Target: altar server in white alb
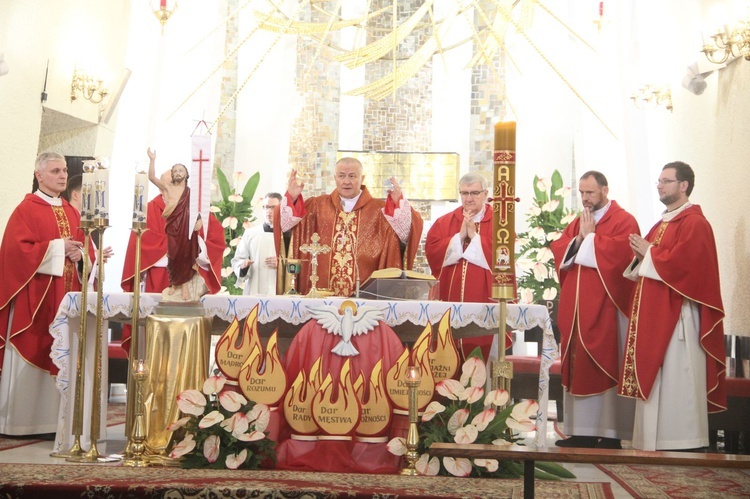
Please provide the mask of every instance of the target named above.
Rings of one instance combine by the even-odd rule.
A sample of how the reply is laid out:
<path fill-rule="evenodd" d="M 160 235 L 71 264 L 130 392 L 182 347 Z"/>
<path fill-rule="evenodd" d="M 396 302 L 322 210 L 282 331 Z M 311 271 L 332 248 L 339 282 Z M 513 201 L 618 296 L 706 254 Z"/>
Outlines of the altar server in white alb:
<path fill-rule="evenodd" d="M 273 236 L 273 214 L 275 207 L 280 204 L 282 197 L 280 193 L 272 192 L 266 195 L 263 202 L 263 224 L 246 229 L 233 257 L 231 263 L 234 272 L 237 277 L 237 286 L 244 285 L 244 295 L 276 295 L 276 281 L 277 259 Z"/>

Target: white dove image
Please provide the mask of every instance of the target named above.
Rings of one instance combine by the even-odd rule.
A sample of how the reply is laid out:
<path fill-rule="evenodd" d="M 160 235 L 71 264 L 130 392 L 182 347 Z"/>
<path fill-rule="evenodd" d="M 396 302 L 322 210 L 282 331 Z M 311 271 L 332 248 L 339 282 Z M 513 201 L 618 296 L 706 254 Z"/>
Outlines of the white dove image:
<path fill-rule="evenodd" d="M 339 335 L 343 339 L 330 351 L 340 356 L 354 356 L 360 353 L 350 342 L 352 336 L 365 334 L 372 330 L 385 316 L 381 309 L 371 306 L 362 306 L 358 308 L 352 300 L 346 300 L 338 307 L 331 305 L 327 305 L 316 307 L 307 307 L 313 318 L 330 334 Z"/>

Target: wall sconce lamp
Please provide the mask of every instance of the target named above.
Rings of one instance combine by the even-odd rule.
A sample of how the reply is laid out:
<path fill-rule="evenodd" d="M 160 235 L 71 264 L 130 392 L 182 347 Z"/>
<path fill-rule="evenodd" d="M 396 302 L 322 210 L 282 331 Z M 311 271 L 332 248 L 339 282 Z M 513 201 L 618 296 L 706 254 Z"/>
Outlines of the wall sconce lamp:
<path fill-rule="evenodd" d="M 642 109 L 648 105 L 663 106 L 670 112 L 673 110 L 671 95 L 671 90 L 667 87 L 659 87 L 652 85 L 645 85 L 634 92 L 630 97 L 637 108 Z"/>
<path fill-rule="evenodd" d="M 71 88 L 71 101 L 75 101 L 80 93 L 85 99 L 95 103 L 101 103 L 109 92 L 102 79 L 86 73 L 75 68 L 74 70 Z"/>
<path fill-rule="evenodd" d="M 163 29 L 166 23 L 169 19 L 174 13 L 177 7 L 177 3 L 176 0 L 159 0 L 157 7 L 157 3 L 152 3 L 152 9 L 156 17 L 160 23 Z"/>
<path fill-rule="evenodd" d="M 728 24 L 724 25 L 723 29 L 717 30 L 716 33 L 707 37 L 703 34 L 703 46 L 702 51 L 710 62 L 716 64 L 723 64 L 731 58 L 742 56 L 745 60 L 750 61 L 750 19 L 739 21 L 734 28 Z"/>

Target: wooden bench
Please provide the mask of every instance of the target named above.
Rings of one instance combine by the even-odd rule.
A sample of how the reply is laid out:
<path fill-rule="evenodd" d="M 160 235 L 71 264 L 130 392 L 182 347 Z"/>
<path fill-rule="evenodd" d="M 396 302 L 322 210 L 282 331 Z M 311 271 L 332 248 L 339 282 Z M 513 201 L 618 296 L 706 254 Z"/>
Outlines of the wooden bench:
<path fill-rule="evenodd" d="M 430 456 L 443 457 L 480 458 L 502 460 L 524 460 L 524 499 L 534 499 L 534 477 L 535 461 L 599 464 L 650 464 L 666 466 L 695 466 L 719 468 L 739 468 L 750 469 L 750 456 L 743 455 L 681 452 L 602 449 L 549 447 L 541 448 L 520 445 L 500 446 L 477 444 L 467 444 L 435 443 L 430 446 L 429 452 Z"/>

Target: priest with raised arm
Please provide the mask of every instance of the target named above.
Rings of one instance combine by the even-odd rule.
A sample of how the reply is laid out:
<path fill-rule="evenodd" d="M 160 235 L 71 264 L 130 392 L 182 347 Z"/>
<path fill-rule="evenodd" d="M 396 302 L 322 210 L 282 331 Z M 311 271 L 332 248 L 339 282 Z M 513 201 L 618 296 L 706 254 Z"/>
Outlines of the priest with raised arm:
<path fill-rule="evenodd" d="M 364 282 L 373 271 L 391 267 L 411 269 L 420 240 L 423 222 L 418 212 L 412 208 L 404 196 L 395 178 L 391 178 L 392 187 L 385 201 L 373 198 L 364 183 L 363 165 L 355 158 L 347 157 L 337 161 L 335 169 L 336 188 L 332 193 L 305 199 L 302 194 L 305 183 L 297 178 L 296 171 L 292 169 L 287 191 L 274 215 L 274 238 L 278 255 L 309 261 L 310 255 L 300 251 L 300 245 L 309 244 L 313 233 L 320 235 L 319 243 L 331 247 L 329 252 L 318 255 L 318 289 L 329 289 L 336 296 L 351 296 L 355 291 L 358 282 Z M 310 289 L 311 264 L 304 263 L 297 284 L 299 293 L 306 294 Z M 291 239 L 287 251 L 282 251 L 283 235 L 291 231 Z"/>
<path fill-rule="evenodd" d="M 608 199 L 608 180 L 599 171 L 588 171 L 579 178 L 579 190 L 584 210 L 565 230 L 559 239 L 550 244 L 561 286 L 558 320 L 561 335 L 560 346 L 561 350 L 565 432 L 570 437 L 555 443 L 561 447 L 621 448 L 621 439 L 631 440 L 634 410 L 634 401 L 618 396 L 617 391 L 628 321 L 630 298 L 634 285 L 621 274 L 632 258 L 628 242 L 629 234 L 639 234 L 639 227 L 634 217 L 618 205 L 616 201 Z"/>

